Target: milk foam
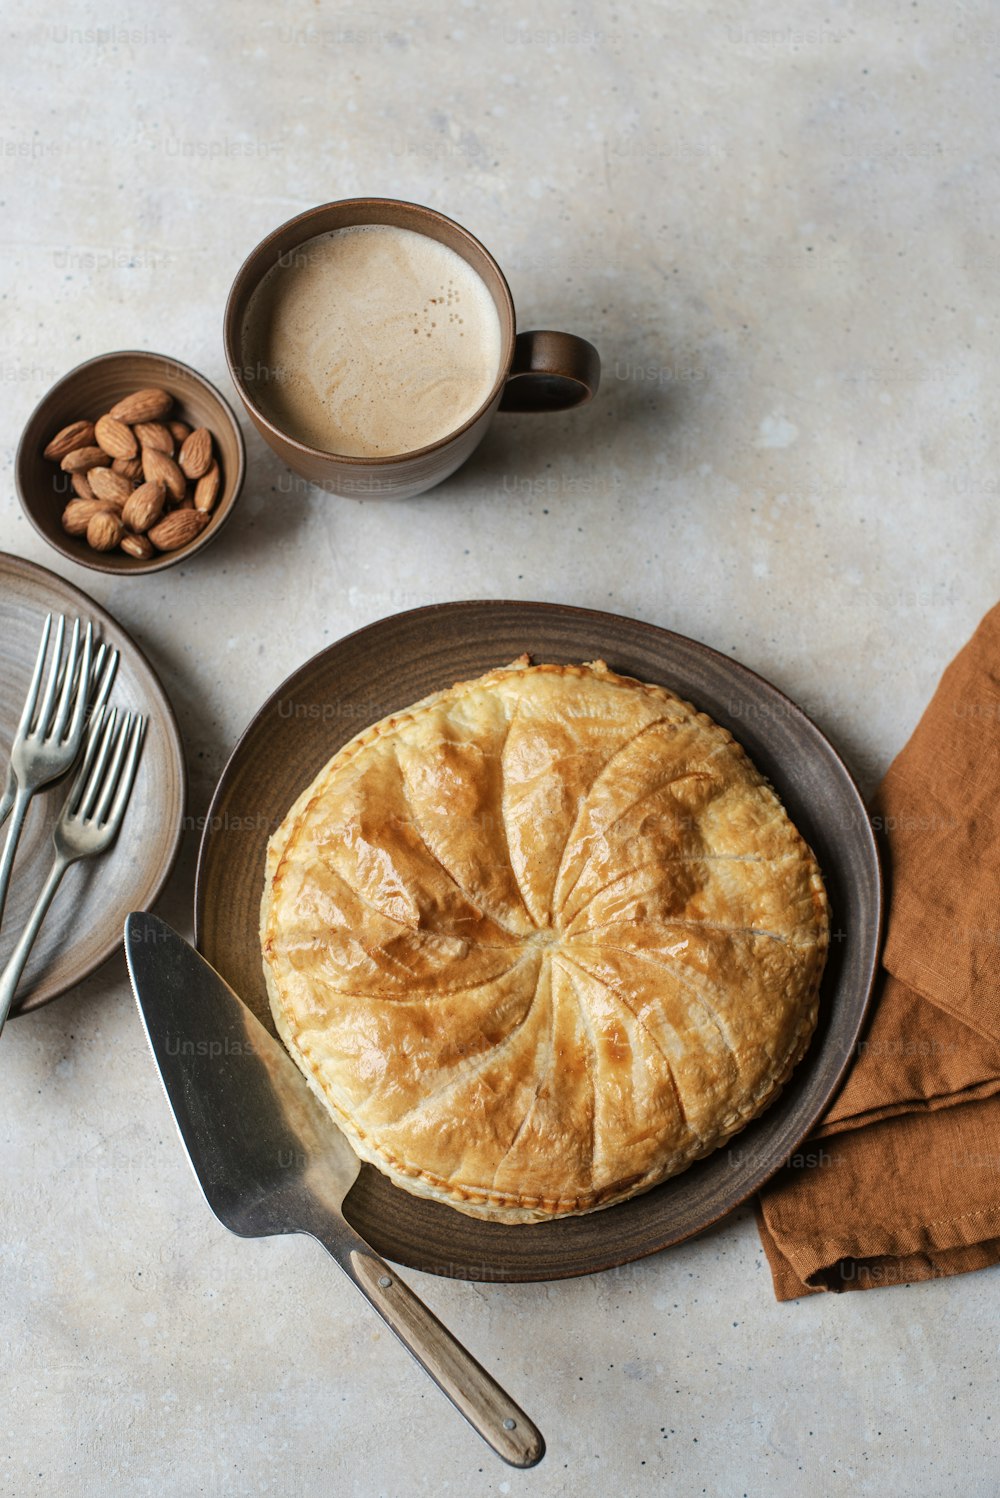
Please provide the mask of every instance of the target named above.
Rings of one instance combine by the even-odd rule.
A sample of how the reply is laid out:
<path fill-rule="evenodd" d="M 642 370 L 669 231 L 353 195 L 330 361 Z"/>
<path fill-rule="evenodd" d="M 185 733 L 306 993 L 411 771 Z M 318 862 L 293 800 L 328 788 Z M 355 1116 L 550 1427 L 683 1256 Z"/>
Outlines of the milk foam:
<path fill-rule="evenodd" d="M 488 287 L 460 254 L 426 235 L 389 225 L 367 225 L 330 231 L 294 250 L 269 271 L 252 297 L 243 329 L 243 363 L 253 374 L 252 394 L 268 418 L 283 431 L 324 452 L 366 457 L 393 455 L 415 450 L 445 437 L 472 416 L 490 394 L 501 362 L 501 323 Z"/>

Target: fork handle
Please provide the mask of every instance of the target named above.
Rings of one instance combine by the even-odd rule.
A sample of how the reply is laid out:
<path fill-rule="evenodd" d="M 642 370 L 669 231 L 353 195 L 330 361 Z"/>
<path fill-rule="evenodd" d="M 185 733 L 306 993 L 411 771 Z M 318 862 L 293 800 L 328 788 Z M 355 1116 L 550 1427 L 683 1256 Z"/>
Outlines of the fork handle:
<path fill-rule="evenodd" d="M 0 1033 L 3 1028 L 13 1002 L 17 986 L 42 923 L 70 861 L 61 856 L 56 856 L 29 918 L 0 976 Z"/>
<path fill-rule="evenodd" d="M 12 868 L 20 835 L 28 806 L 32 796 L 32 791 L 18 786 L 14 799 L 11 821 L 0 859 L 0 926 L 2 921 Z"/>
<path fill-rule="evenodd" d="M 0 799 L 0 826 L 4 823 L 11 810 L 15 798 L 17 783 L 13 770 L 9 767 L 4 791 Z"/>

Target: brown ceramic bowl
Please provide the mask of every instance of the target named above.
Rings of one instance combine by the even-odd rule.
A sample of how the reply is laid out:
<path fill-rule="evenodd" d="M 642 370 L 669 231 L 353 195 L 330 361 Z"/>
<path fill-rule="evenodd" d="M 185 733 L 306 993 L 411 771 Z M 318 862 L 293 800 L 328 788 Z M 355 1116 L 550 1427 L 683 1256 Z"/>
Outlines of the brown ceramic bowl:
<path fill-rule="evenodd" d="M 232 409 L 220 392 L 196 370 L 164 355 L 138 351 L 119 351 L 98 356 L 69 371 L 40 401 L 25 426 L 16 455 L 15 482 L 22 507 L 36 530 L 63 556 L 79 565 L 106 573 L 130 575 L 155 572 L 186 560 L 214 539 L 228 519 L 242 489 L 245 471 L 245 450 L 242 432 Z M 205 426 L 212 432 L 222 472 L 222 488 L 209 525 L 188 545 L 141 561 L 119 551 L 103 553 L 91 549 L 84 538 L 67 535 L 60 519 L 66 504 L 74 497 L 68 476 L 57 463 L 43 457 L 43 448 L 60 429 L 75 420 L 95 420 L 132 391 L 150 387 L 164 388 L 176 399 L 171 418 L 185 421 L 193 427 Z"/>

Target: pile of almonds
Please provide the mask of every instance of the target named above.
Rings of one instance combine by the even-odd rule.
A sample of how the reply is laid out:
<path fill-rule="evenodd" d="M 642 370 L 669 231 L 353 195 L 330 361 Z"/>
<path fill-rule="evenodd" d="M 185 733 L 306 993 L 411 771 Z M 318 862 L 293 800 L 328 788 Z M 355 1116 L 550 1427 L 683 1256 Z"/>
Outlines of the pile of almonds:
<path fill-rule="evenodd" d="M 168 420 L 174 400 L 166 390 L 150 388 L 135 392 L 121 400 L 95 422 L 79 420 L 60 430 L 44 449 L 44 457 L 57 462 L 69 474 L 76 497 L 67 504 L 61 521 L 68 534 L 85 538 L 90 547 L 102 553 L 120 549 L 131 557 L 147 560 L 157 552 L 171 552 L 190 543 L 208 524 L 223 483 L 219 463 L 214 454 L 212 434 L 205 426 L 194 430 L 181 420 Z"/>

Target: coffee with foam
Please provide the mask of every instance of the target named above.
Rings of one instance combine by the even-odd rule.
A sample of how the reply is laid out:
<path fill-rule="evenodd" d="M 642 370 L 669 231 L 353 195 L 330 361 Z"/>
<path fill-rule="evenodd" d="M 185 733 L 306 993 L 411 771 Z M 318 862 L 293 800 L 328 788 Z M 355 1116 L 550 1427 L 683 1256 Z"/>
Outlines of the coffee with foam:
<path fill-rule="evenodd" d="M 425 234 L 389 225 L 363 225 L 334 230 L 306 242 L 272 266 L 252 297 L 243 326 L 243 364 L 254 372 L 254 396 L 265 416 L 285 433 L 327 453 L 369 458 L 396 455 L 422 448 L 448 436 L 473 416 L 490 396 L 501 364 L 501 322 L 489 289 L 473 268 L 454 250 Z"/>

